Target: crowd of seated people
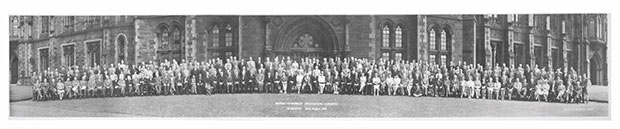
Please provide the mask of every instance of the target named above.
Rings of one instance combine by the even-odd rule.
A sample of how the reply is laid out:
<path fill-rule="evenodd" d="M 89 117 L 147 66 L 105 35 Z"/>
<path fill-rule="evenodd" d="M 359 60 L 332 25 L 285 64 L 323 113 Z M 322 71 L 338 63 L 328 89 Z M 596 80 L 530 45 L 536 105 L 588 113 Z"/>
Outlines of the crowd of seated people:
<path fill-rule="evenodd" d="M 196 61 L 184 61 L 142 62 L 135 65 L 129 65 L 122 62 L 118 64 L 87 66 L 77 66 L 63 67 L 59 69 L 47 69 L 39 73 L 35 73 L 33 77 L 34 86 L 33 91 L 35 101 L 58 100 L 105 97 L 201 94 L 207 95 L 216 94 L 253 93 L 277 93 L 281 94 L 300 93 L 326 94 L 411 96 L 416 97 L 426 96 L 435 97 L 452 97 L 476 99 L 497 99 L 533 101 L 548 101 L 570 103 L 588 103 L 587 88 L 590 84 L 589 78 L 585 74 L 580 76 L 572 69 L 563 68 L 554 70 L 549 67 L 542 67 L 525 65 L 511 66 L 501 65 L 487 66 L 483 68 L 481 64 L 452 63 L 448 65 L 425 62 L 380 59 L 376 60 L 350 57 L 344 58 L 303 58 L 295 60 L 289 57 L 259 58 L 255 61 L 253 58 L 239 59 L 235 57 L 230 57 L 224 60 L 220 59 L 212 59 L 200 62 Z"/>

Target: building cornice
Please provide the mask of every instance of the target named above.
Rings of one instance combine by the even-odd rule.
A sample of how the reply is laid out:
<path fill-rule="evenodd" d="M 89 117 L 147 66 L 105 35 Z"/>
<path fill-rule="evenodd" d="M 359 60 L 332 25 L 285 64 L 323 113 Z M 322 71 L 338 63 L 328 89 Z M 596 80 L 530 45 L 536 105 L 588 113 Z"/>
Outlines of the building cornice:
<path fill-rule="evenodd" d="M 53 38 L 57 38 L 64 37 L 72 36 L 84 33 L 98 31 L 102 31 L 106 29 L 120 28 L 127 27 L 133 27 L 133 24 L 128 23 L 124 23 L 122 24 L 118 24 L 114 26 L 108 26 L 92 28 L 80 31 L 77 31 L 65 33 L 59 35 L 55 35 L 43 38 L 33 39 L 20 41 L 19 43 L 30 43 L 42 41 L 48 40 Z"/>

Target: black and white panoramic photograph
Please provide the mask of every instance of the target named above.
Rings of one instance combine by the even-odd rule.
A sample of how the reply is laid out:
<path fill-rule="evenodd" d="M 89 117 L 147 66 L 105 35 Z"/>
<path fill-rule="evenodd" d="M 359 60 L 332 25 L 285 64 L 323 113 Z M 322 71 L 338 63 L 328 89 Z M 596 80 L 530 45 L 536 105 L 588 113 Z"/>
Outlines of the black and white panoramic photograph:
<path fill-rule="evenodd" d="M 620 116 L 617 106 L 612 100 L 620 100 L 620 88 L 616 88 L 619 59 L 613 59 L 620 51 L 614 51 L 614 30 L 620 30 L 615 15 L 620 9 L 610 2 L 599 0 L 578 1 L 574 0 L 562 1 L 523 0 L 511 1 L 481 0 L 444 0 L 422 1 L 399 0 L 360 1 L 312 0 L 229 0 L 207 1 L 203 0 L 145 1 L 111 0 L 84 1 L 80 0 L 21 0 L 17 1 L 3 1 L 0 8 L 4 16 L 0 23 L 0 39 L 10 42 L 5 45 L 3 74 L 0 81 L 6 85 L 0 98 L 6 100 L 0 112 L 6 119 L 0 121 L 3 129 L 24 128 L 49 129 L 61 128 L 114 129 L 218 129 L 330 129 L 539 129 L 617 129 L 620 124 L 614 117 Z"/>
<path fill-rule="evenodd" d="M 390 118 L 431 117 L 447 118 L 454 117 L 558 117 L 609 118 L 608 27 L 609 15 L 604 13 L 555 13 L 551 14 L 444 14 L 430 15 L 422 14 L 400 15 L 10 15 L 10 117 L 386 117 Z"/>

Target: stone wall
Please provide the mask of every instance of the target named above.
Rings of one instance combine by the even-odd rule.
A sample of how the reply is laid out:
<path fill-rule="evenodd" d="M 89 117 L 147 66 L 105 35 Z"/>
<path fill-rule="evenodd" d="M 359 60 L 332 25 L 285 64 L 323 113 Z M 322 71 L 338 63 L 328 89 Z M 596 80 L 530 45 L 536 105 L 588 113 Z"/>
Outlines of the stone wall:
<path fill-rule="evenodd" d="M 462 60 L 467 63 L 470 64 L 475 63 L 481 59 L 476 59 L 477 49 L 477 40 L 476 36 L 478 35 L 477 30 L 477 25 L 476 27 L 477 22 L 475 18 L 475 15 L 465 15 L 467 16 L 463 16 L 463 26 L 462 33 L 463 31 L 462 55 Z"/>
<path fill-rule="evenodd" d="M 349 18 L 348 36 L 349 42 L 348 42 L 350 49 L 350 56 L 357 57 L 368 58 L 373 57 L 377 57 L 375 49 L 374 51 L 375 43 L 375 34 L 376 26 L 374 20 L 372 16 L 362 15 L 356 15 L 352 16 L 348 16 Z"/>
<path fill-rule="evenodd" d="M 195 31 L 196 35 L 195 40 L 196 48 L 193 50 L 196 52 L 195 57 L 198 60 L 204 60 L 208 59 L 215 58 L 212 54 L 212 52 L 216 51 L 221 48 L 224 48 L 222 44 L 225 40 L 224 31 L 227 25 L 231 25 L 232 31 L 233 41 L 233 47 L 224 49 L 230 49 L 240 47 L 234 44 L 239 42 L 240 38 L 239 37 L 239 30 L 238 28 L 239 24 L 238 16 L 196 16 L 192 19 L 195 19 Z M 220 35 L 216 35 L 220 37 L 219 38 L 220 44 L 218 48 L 215 48 L 211 45 L 214 43 L 212 39 L 213 39 L 212 31 L 215 25 L 218 25 Z"/>
<path fill-rule="evenodd" d="M 49 48 L 50 54 L 50 65 L 52 69 L 60 68 L 63 64 L 62 45 L 75 45 L 76 64 L 82 66 L 89 62 L 85 42 L 94 41 L 101 41 L 101 64 L 118 63 L 117 52 L 119 48 L 116 44 L 119 35 L 125 35 L 127 40 L 126 55 L 126 64 L 132 64 L 157 60 L 157 50 L 159 42 L 157 38 L 157 33 L 160 25 L 166 25 L 172 30 L 172 24 L 178 25 L 182 29 L 183 58 L 194 59 L 199 61 L 214 58 L 211 52 L 220 51 L 231 51 L 243 58 L 250 57 L 266 56 L 267 52 L 277 49 L 274 45 L 290 41 L 290 31 L 305 24 L 309 24 L 313 27 L 326 28 L 329 36 L 335 44 L 330 44 L 331 49 L 348 54 L 350 56 L 364 58 L 376 58 L 381 57 L 381 24 L 403 25 L 403 44 L 406 50 L 405 59 L 414 60 L 428 60 L 428 26 L 448 27 L 452 36 L 450 53 L 452 61 L 463 61 L 470 63 L 488 64 L 490 55 L 485 48 L 492 42 L 498 42 L 504 44 L 505 62 L 513 63 L 516 57 L 510 47 L 515 44 L 522 44 L 524 48 L 524 63 L 534 64 L 536 58 L 542 58 L 545 66 L 554 58 L 561 58 L 561 66 L 571 65 L 580 73 L 589 73 L 589 60 L 595 52 L 605 63 L 599 68 L 607 70 L 607 50 L 606 39 L 599 39 L 594 33 L 595 24 L 592 22 L 599 14 L 552 15 L 552 24 L 551 30 L 546 30 L 544 23 L 546 14 L 538 14 L 535 26 L 526 25 L 528 17 L 521 17 L 524 25 L 516 25 L 498 22 L 493 24 L 483 15 L 351 15 L 345 16 L 339 15 L 317 16 L 226 16 L 222 15 L 200 16 L 142 16 L 135 18 L 130 16 L 124 21 L 120 21 L 113 16 L 101 17 L 100 21 L 82 22 L 77 22 L 72 26 L 63 25 L 63 16 L 56 16 L 51 21 L 54 32 L 53 36 L 40 31 L 40 17 L 33 17 L 34 21 L 32 26 L 34 34 L 33 39 L 25 39 L 17 41 L 19 50 L 18 54 L 20 76 L 27 76 L 34 71 L 40 71 L 39 49 Z M 213 36 L 211 32 L 214 25 L 218 25 L 220 29 L 219 42 L 225 42 L 224 30 L 229 23 L 232 27 L 233 44 L 239 43 L 231 47 L 221 48 L 212 48 Z M 533 57 L 534 44 L 542 45 L 544 51 L 541 57 Z M 561 50 L 561 56 L 550 56 L 550 46 L 554 46 Z M 561 20 L 566 20 L 566 34 L 561 34 Z M 86 17 L 77 17 L 76 21 L 84 21 Z M 592 45 L 603 46 L 596 49 L 588 47 Z M 573 58 L 568 58 L 567 52 L 571 52 Z M 297 22 L 301 20 L 311 20 L 311 22 Z M 499 15 L 505 21 L 506 15 Z"/>
<path fill-rule="evenodd" d="M 264 17 L 258 16 L 241 16 L 240 19 L 240 26 L 241 30 L 240 37 L 241 52 L 240 57 L 252 57 L 256 59 L 256 57 L 262 56 L 264 51 L 265 35 L 265 26 Z"/>
<path fill-rule="evenodd" d="M 173 25 L 177 25 L 183 29 L 185 21 L 183 16 L 167 16 L 163 17 L 154 17 L 140 18 L 136 19 L 134 24 L 135 30 L 135 41 L 136 45 L 135 50 L 135 61 L 136 63 L 152 61 L 157 61 L 157 45 L 160 43 L 157 39 L 157 34 L 159 25 L 167 25 L 170 30 Z"/>

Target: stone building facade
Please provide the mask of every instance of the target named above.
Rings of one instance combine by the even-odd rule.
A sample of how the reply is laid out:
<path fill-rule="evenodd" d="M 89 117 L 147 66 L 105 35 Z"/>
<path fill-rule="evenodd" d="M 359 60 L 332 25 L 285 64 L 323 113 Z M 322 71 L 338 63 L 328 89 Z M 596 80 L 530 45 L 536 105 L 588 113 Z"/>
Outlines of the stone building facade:
<path fill-rule="evenodd" d="M 590 74 L 595 84 L 607 85 L 607 14 L 493 14 L 489 15 L 292 15 L 278 16 L 274 15 L 258 16 L 218 15 L 126 16 L 10 16 L 11 58 L 12 80 L 26 80 L 31 74 L 48 68 L 56 69 L 72 65 L 95 65 L 125 62 L 130 65 L 142 62 L 170 60 L 202 60 L 235 56 L 242 58 L 264 56 L 319 57 L 346 57 L 350 56 L 375 59 L 382 58 L 436 62 L 445 64 L 458 62 L 477 63 L 487 66 L 498 64 L 562 68 L 572 68 L 581 73 Z"/>

